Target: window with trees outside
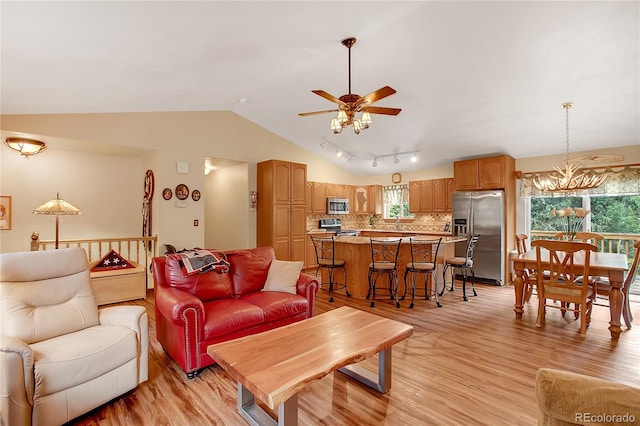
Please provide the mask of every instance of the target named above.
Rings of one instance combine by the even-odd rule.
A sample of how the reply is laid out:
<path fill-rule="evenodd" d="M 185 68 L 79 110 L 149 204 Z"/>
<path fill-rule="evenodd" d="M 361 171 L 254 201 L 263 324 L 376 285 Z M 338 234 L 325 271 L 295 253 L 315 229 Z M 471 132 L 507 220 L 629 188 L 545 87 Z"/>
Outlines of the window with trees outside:
<path fill-rule="evenodd" d="M 409 210 L 408 185 L 404 184 L 405 185 L 395 185 L 383 187 L 384 218 L 387 219 L 393 219 L 414 218 L 413 214 Z"/>
<path fill-rule="evenodd" d="M 583 231 L 601 233 L 604 237 L 603 245 L 598 247 L 600 251 L 626 254 L 631 265 L 633 254 L 633 240 L 640 238 L 640 195 L 621 195 L 603 196 L 588 195 L 584 196 L 548 197 L 531 197 L 530 204 L 530 223 L 532 239 L 548 237 L 561 230 L 556 219 L 552 217 L 551 211 L 568 207 L 576 208 L 580 207 L 590 211 L 583 223 Z M 636 274 L 635 284 L 629 289 L 632 294 L 640 294 L 640 270 Z"/>

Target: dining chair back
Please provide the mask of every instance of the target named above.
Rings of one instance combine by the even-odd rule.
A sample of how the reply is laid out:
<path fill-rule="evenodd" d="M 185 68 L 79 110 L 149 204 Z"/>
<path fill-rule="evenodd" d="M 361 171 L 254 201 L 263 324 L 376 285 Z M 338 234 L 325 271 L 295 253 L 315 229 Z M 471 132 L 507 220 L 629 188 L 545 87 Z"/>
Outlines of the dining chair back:
<path fill-rule="evenodd" d="M 601 234 L 593 232 L 576 232 L 574 241 L 587 242 L 595 245 L 600 246 L 604 240 L 604 236 Z M 566 232 L 560 232 L 554 235 L 554 239 L 564 239 L 567 234 Z"/>
<path fill-rule="evenodd" d="M 533 293 L 533 289 L 535 285 L 537 278 L 535 275 L 535 269 L 531 268 L 525 268 L 523 277 L 525 289 L 524 290 L 524 301 L 527 302 L 529 301 Z M 525 253 L 529 250 L 527 242 L 528 238 L 527 234 L 520 233 L 515 235 L 516 242 L 516 246 L 518 254 L 520 255 Z"/>
<path fill-rule="evenodd" d="M 370 238 L 371 256 L 371 261 L 368 272 L 368 281 L 369 287 L 366 299 L 371 299 L 370 307 L 374 307 L 375 303 L 377 279 L 386 275 L 388 282 L 389 297 L 395 301 L 396 307 L 400 307 L 397 295 L 398 291 L 397 260 L 402 238 L 392 238 L 380 239 Z"/>
<path fill-rule="evenodd" d="M 630 288 L 633 284 L 637 273 L 640 261 L 640 239 L 634 241 L 633 245 L 635 252 L 631 266 L 627 273 L 626 277 L 621 290 L 623 294 L 624 300 L 622 313 L 627 329 L 632 327 L 633 316 L 630 307 L 629 294 Z M 608 296 L 612 287 L 607 277 L 598 277 L 596 280 L 597 294 L 603 296 Z"/>
<path fill-rule="evenodd" d="M 321 280 L 320 289 L 327 290 L 329 294 L 329 302 L 334 302 L 333 294 L 334 290 L 344 289 L 348 298 L 352 295 L 348 292 L 347 281 L 347 273 L 344 260 L 336 258 L 335 249 L 335 236 L 325 237 L 317 237 L 311 236 L 315 251 L 317 264 L 316 275 L 323 269 L 327 271 L 328 283 Z M 342 268 L 344 275 L 344 280 L 340 282 L 335 280 L 335 271 Z"/>
<path fill-rule="evenodd" d="M 446 276 L 447 270 L 451 269 L 451 284 L 450 291 L 454 291 L 454 286 L 456 271 L 460 271 L 463 283 L 463 300 L 468 301 L 466 294 L 466 282 L 470 274 L 473 296 L 477 296 L 477 294 L 474 286 L 475 278 L 475 274 L 473 266 L 473 254 L 476 246 L 479 239 L 479 235 L 471 235 L 468 239 L 464 257 L 460 256 L 445 259 L 443 271 L 443 288 L 440 294 L 441 297 L 444 293 L 446 286 Z"/>
<path fill-rule="evenodd" d="M 595 282 L 589 279 L 575 280 L 580 277 L 589 277 L 589 272 L 591 253 L 597 251 L 597 246 L 583 242 L 556 240 L 534 240 L 531 245 L 536 248 L 537 271 L 547 270 L 549 275 L 537 273 L 537 289 L 539 301 L 538 313 L 536 325 L 541 328 L 545 323 L 546 307 L 560 308 L 563 316 L 568 309 L 579 313 L 580 321 L 580 336 L 586 336 L 586 329 L 590 321 L 593 301 L 595 297 Z M 560 301 L 560 305 L 556 305 L 556 301 Z M 547 303 L 548 298 L 553 303 Z M 573 304 L 574 308 L 569 307 Z"/>
<path fill-rule="evenodd" d="M 409 237 L 411 260 L 407 263 L 404 278 L 404 293 L 401 299 L 404 300 L 408 288 L 407 281 L 407 277 L 410 276 L 411 284 L 411 303 L 409 308 L 413 308 L 415 299 L 416 287 L 416 282 L 418 277 L 422 276 L 424 284 L 424 288 L 425 300 L 429 300 L 433 293 L 437 307 L 442 306 L 438 300 L 437 277 L 436 271 L 437 257 L 442 238 L 434 239 L 429 239 L 417 237 Z M 431 276 L 431 286 L 429 282 L 429 276 Z"/>

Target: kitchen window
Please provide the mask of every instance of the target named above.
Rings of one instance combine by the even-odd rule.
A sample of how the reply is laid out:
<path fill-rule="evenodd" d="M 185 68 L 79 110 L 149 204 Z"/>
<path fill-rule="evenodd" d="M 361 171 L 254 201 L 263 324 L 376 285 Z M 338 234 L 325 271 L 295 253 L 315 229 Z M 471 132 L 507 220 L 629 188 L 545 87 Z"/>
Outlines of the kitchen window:
<path fill-rule="evenodd" d="M 413 214 L 409 212 L 408 186 L 407 184 L 400 185 L 383 186 L 384 219 L 413 219 Z"/>

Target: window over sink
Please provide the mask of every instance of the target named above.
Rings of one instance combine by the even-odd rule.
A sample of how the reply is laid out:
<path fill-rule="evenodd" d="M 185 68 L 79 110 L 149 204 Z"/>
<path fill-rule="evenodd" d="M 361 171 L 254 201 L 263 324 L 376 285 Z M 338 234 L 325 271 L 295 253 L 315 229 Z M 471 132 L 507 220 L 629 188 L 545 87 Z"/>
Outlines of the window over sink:
<path fill-rule="evenodd" d="M 399 185 L 383 186 L 384 219 L 413 219 L 414 215 L 409 210 L 409 192 L 407 184 L 403 184 Z"/>

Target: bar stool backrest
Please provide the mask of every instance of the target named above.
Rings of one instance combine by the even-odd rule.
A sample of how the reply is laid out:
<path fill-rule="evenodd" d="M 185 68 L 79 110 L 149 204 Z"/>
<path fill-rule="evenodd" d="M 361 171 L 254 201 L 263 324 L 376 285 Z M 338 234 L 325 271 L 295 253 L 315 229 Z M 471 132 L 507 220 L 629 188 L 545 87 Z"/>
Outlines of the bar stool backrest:
<path fill-rule="evenodd" d="M 370 238 L 372 261 L 374 265 L 382 263 L 387 264 L 391 263 L 397 266 L 397 261 L 401 238 L 385 239 L 380 239 Z"/>
<path fill-rule="evenodd" d="M 416 264 L 423 263 L 437 263 L 437 256 L 440 246 L 442 238 L 434 239 L 429 239 L 417 237 L 410 237 L 411 267 L 414 268 Z"/>
<path fill-rule="evenodd" d="M 335 241 L 333 236 L 327 237 L 315 237 L 311 236 L 312 241 L 314 245 L 316 256 L 316 260 L 318 265 L 335 265 Z"/>
<path fill-rule="evenodd" d="M 468 266 L 472 265 L 473 261 L 473 254 L 476 246 L 479 239 L 479 235 L 473 235 L 468 238 L 468 241 L 466 251 L 466 265 Z"/>

